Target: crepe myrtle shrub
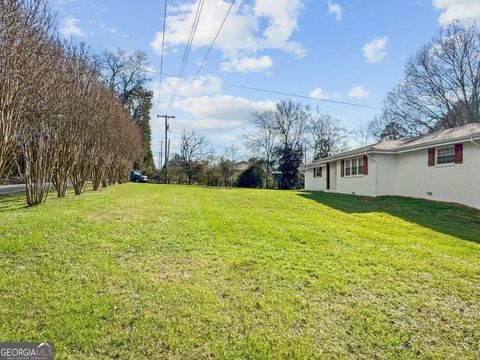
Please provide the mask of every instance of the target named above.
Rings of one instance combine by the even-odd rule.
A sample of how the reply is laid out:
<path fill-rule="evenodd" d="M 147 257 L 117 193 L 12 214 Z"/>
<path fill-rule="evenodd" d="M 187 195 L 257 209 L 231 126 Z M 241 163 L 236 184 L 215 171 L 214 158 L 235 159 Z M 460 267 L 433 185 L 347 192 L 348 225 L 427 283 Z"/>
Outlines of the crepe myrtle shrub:
<path fill-rule="evenodd" d="M 6 177 L 14 164 L 26 185 L 26 196 L 28 205 L 35 205 L 45 201 L 49 192 L 50 184 L 54 184 L 58 197 L 65 196 L 69 179 L 76 194 L 82 194 L 88 181 L 92 178 L 94 190 L 102 184 L 127 182 L 133 162 L 141 156 L 142 148 L 140 130 L 119 99 L 100 75 L 99 63 L 83 44 L 75 45 L 61 40 L 56 29 L 55 17 L 44 0 L 0 0 L 0 177 Z"/>

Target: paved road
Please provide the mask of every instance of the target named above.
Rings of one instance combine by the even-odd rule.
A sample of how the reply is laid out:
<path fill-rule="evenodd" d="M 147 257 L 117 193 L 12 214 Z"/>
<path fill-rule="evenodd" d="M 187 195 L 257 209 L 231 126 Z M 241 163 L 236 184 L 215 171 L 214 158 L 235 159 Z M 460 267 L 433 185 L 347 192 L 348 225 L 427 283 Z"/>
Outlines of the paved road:
<path fill-rule="evenodd" d="M 9 194 L 21 192 L 25 191 L 25 184 L 18 184 L 16 185 L 12 185 L 0 186 L 0 195 L 4 195 Z"/>

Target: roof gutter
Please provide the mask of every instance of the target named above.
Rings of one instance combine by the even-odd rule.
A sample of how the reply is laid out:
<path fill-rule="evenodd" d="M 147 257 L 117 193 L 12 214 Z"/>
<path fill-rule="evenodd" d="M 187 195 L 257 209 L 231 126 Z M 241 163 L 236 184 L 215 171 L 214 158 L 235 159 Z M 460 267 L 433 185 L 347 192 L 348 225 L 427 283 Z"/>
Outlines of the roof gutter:
<path fill-rule="evenodd" d="M 374 161 L 376 161 L 374 157 L 370 156 L 367 152 L 366 150 L 364 154 L 364 155 L 368 157 L 370 159 Z"/>
<path fill-rule="evenodd" d="M 426 149 L 434 147 L 443 146 L 453 145 L 458 143 L 461 142 L 467 142 L 475 140 L 479 140 L 480 138 L 477 134 L 475 138 L 473 136 L 454 139 L 450 141 L 446 142 L 434 142 L 426 144 L 422 146 L 412 146 L 412 147 L 399 150 L 395 151 L 396 154 L 399 154 L 414 151 Z"/>
<path fill-rule="evenodd" d="M 480 148 L 480 144 L 476 142 L 475 141 L 473 137 L 471 137 L 470 140 L 471 143 Z"/>

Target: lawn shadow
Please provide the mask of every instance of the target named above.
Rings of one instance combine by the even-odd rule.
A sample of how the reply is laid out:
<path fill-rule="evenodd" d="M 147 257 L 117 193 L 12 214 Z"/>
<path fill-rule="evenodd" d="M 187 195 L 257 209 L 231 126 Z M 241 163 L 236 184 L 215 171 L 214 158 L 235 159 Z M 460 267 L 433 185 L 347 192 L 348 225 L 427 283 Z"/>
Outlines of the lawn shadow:
<path fill-rule="evenodd" d="M 465 240 L 480 243 L 480 211 L 475 209 L 466 207 L 459 205 L 412 198 L 393 196 L 369 197 L 332 193 L 309 191 L 303 191 L 298 194 L 307 199 L 313 200 L 324 205 L 341 211 L 347 213 L 361 213 L 380 212 L 389 214 L 445 234 L 451 235 Z"/>
<path fill-rule="evenodd" d="M 5 212 L 13 211 L 28 207 L 26 203 L 25 197 L 25 193 L 14 193 L 16 194 L 0 195 L 0 213 Z"/>

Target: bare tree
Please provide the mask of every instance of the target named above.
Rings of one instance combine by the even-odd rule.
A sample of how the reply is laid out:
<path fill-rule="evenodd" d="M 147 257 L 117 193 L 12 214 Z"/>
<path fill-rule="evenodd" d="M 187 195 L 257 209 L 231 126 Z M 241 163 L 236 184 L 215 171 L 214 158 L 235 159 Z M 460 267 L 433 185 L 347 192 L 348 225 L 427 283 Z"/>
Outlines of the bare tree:
<path fill-rule="evenodd" d="M 128 54 L 123 50 L 119 49 L 115 51 L 107 51 L 103 54 L 101 63 L 102 69 L 102 75 L 107 85 L 118 97 L 121 103 L 128 111 L 130 115 L 140 129 L 142 135 L 143 151 L 143 155 L 139 165 L 143 170 L 154 171 L 154 162 L 151 145 L 150 111 L 152 107 L 153 92 L 145 88 L 150 79 L 147 75 L 149 65 L 147 56 L 143 51 L 138 51 L 132 54 Z"/>
<path fill-rule="evenodd" d="M 278 102 L 274 113 L 275 124 L 274 128 L 277 134 L 279 142 L 277 146 L 276 151 L 279 161 L 279 169 L 282 173 L 281 189 L 292 189 L 296 187 L 298 183 L 299 175 L 298 168 L 302 161 L 303 153 L 303 143 L 305 140 L 305 128 L 311 116 L 309 108 L 299 103 L 295 103 L 290 100 Z"/>
<path fill-rule="evenodd" d="M 266 187 L 267 189 L 271 187 L 271 182 L 270 182 L 274 160 L 275 151 L 277 146 L 277 136 L 275 114 L 271 111 L 267 111 L 263 112 L 257 112 L 253 113 L 250 122 L 254 129 L 254 131 L 247 134 L 245 138 L 247 146 L 250 147 L 260 154 L 265 160 L 265 169 Z"/>
<path fill-rule="evenodd" d="M 66 83 L 64 90 L 57 98 L 62 104 L 62 115 L 59 119 L 59 133 L 62 135 L 56 137 L 56 143 L 57 155 L 55 163 L 53 165 L 53 172 L 52 181 L 57 191 L 58 198 L 66 196 L 67 185 L 78 160 L 83 154 L 81 153 L 83 144 L 88 137 L 96 135 L 85 132 L 89 128 L 88 124 L 96 119 L 96 116 L 92 116 L 90 109 L 91 104 L 94 100 L 94 94 L 97 89 L 95 86 L 98 73 L 93 59 L 89 54 L 84 44 L 77 47 L 71 44 L 64 44 L 63 71 Z M 78 186 L 75 191 L 79 193 Z"/>
<path fill-rule="evenodd" d="M 61 71 L 51 71 L 62 65 L 59 56 L 62 49 L 55 36 L 55 30 L 56 24 L 53 16 L 46 3 L 42 1 L 25 2 L 21 8 L 20 25 L 29 40 L 28 47 L 29 56 L 23 58 L 24 63 L 20 70 L 23 74 L 20 90 L 24 99 L 23 107 L 14 110 L 19 112 L 18 124 L 15 135 L 15 157 L 18 171 L 26 183 L 27 204 L 32 205 L 44 202 L 48 194 L 53 164 L 57 155 L 55 147 L 60 123 L 62 105 L 57 96 L 64 90 L 65 83 Z M 36 56 L 31 56 L 32 51 Z"/>
<path fill-rule="evenodd" d="M 237 162 L 238 152 L 239 152 L 238 148 L 233 145 L 231 145 L 225 149 L 224 160 L 222 163 L 223 174 L 225 178 L 225 186 L 233 186 L 235 167 Z"/>
<path fill-rule="evenodd" d="M 316 116 L 310 118 L 307 127 L 310 145 L 314 152 L 314 161 L 315 160 L 333 155 L 346 149 L 346 144 L 347 132 L 341 121 L 329 115 L 319 114 Z"/>
<path fill-rule="evenodd" d="M 385 117 L 387 124 L 398 123 L 402 125 L 409 134 L 415 135 L 439 129 L 447 128 L 480 121 L 480 56 L 480 36 L 476 25 L 463 26 L 459 23 L 453 23 L 445 27 L 442 27 L 438 36 L 434 37 L 432 41 L 421 49 L 417 54 L 408 61 L 405 70 L 405 79 L 398 84 L 388 95 L 385 102 Z"/>
<path fill-rule="evenodd" d="M 18 135 L 28 116 L 28 108 L 32 106 L 30 102 L 40 87 L 34 88 L 35 81 L 40 81 L 40 85 L 45 84 L 42 80 L 47 77 L 48 69 L 53 63 L 53 59 L 48 55 L 42 55 L 42 51 L 50 45 L 51 39 L 49 33 L 54 32 L 55 24 L 46 2 L 42 0 L 21 1 L 9 0 L 0 0 L 0 109 L 1 113 L 0 120 L 0 177 L 8 174 L 14 163 L 20 139 Z"/>
<path fill-rule="evenodd" d="M 191 184 L 193 177 L 195 173 L 195 168 L 199 163 L 201 161 L 206 159 L 210 154 L 210 152 L 207 148 L 207 139 L 205 136 L 196 134 L 194 130 L 188 133 L 184 129 L 181 139 L 181 146 L 180 157 L 183 169 L 187 178 L 188 184 Z"/>
<path fill-rule="evenodd" d="M 360 125 L 351 132 L 354 136 L 356 141 L 359 146 L 366 146 L 372 143 L 372 134 L 368 123 L 366 124 L 362 124 Z"/>

